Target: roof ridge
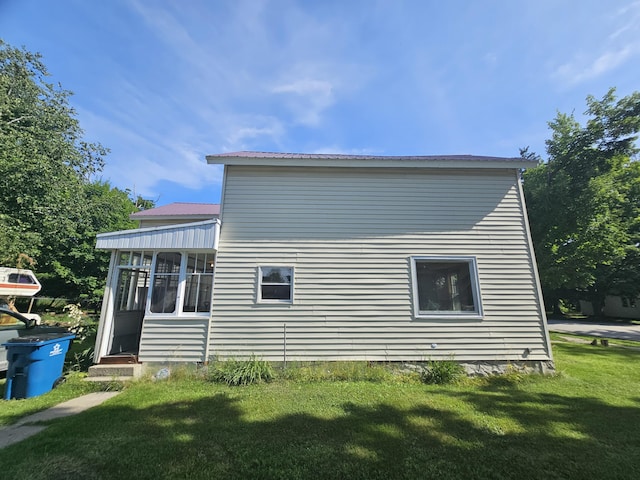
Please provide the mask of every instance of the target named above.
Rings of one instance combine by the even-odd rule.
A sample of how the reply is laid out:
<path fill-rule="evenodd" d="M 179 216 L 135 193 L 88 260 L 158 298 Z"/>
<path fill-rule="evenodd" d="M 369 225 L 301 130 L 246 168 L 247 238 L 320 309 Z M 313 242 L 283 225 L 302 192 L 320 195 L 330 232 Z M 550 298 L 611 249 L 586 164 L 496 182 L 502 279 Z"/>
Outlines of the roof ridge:
<path fill-rule="evenodd" d="M 282 159 L 324 159 L 385 160 L 457 160 L 525 160 L 521 157 L 503 157 L 483 155 L 463 154 L 431 155 L 386 155 L 364 154 L 328 153 L 302 153 L 280 152 L 250 151 L 244 150 L 235 152 L 219 153 L 207 155 L 207 158 L 233 157 L 240 158 L 259 158 Z"/>

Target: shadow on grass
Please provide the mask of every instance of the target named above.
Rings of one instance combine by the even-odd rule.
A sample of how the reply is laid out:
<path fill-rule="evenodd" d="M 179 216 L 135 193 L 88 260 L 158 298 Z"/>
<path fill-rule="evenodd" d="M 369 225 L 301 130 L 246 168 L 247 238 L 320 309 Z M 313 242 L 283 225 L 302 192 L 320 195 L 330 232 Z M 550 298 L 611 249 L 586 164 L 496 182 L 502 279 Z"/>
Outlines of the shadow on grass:
<path fill-rule="evenodd" d="M 592 345 L 588 343 L 558 342 L 554 342 L 554 350 L 558 350 L 575 355 L 588 355 L 594 358 L 605 358 L 611 361 L 620 361 L 638 363 L 638 351 L 633 348 L 627 348 L 619 346 L 605 347 L 598 345 Z"/>
<path fill-rule="evenodd" d="M 393 401 L 375 402 L 344 399 L 336 405 L 338 414 L 314 416 L 304 412 L 274 416 L 269 420 L 255 420 L 250 409 L 261 402 L 253 402 L 247 397 L 260 394 L 260 389 L 234 390 L 186 402 L 179 401 L 142 408 L 107 405 L 55 424 L 30 442 L 28 450 L 19 444 L 0 451 L 3 478 L 164 479 L 184 478 L 205 479 L 297 479 L 316 478 L 339 479 L 498 479 L 637 478 L 637 467 L 640 463 L 640 406 L 611 406 L 596 399 L 567 397 L 546 393 L 532 393 L 488 385 L 483 391 L 427 390 L 408 408 L 397 407 Z"/>

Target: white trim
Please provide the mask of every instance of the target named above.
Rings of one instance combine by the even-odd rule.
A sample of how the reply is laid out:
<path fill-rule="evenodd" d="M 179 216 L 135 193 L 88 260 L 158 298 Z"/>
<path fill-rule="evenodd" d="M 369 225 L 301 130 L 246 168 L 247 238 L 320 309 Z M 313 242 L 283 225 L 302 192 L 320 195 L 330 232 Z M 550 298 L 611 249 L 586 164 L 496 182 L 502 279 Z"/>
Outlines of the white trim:
<path fill-rule="evenodd" d="M 224 207 L 226 191 L 227 187 L 228 167 L 225 163 L 223 166 L 223 173 L 221 191 L 220 209 L 218 219 L 218 223 L 222 223 L 223 219 Z"/>
<path fill-rule="evenodd" d="M 257 280 L 256 303 L 260 304 L 283 305 L 289 305 L 294 303 L 294 289 L 295 267 L 292 265 L 279 265 L 270 264 L 266 265 L 257 265 Z M 290 297 L 288 300 L 268 299 L 262 299 L 262 268 L 284 268 L 291 269 L 291 282 L 288 284 L 269 284 L 272 285 L 290 285 Z"/>
<path fill-rule="evenodd" d="M 411 256 L 410 260 L 412 283 L 413 315 L 415 319 L 456 319 L 479 320 L 483 319 L 483 311 L 481 298 L 477 264 L 477 260 L 475 256 Z M 465 263 L 469 266 L 471 287 L 473 299 L 476 310 L 472 312 L 467 313 L 455 311 L 421 311 L 419 308 L 419 300 L 416 261 L 439 262 Z"/>
<path fill-rule="evenodd" d="M 516 172 L 516 182 L 521 202 L 522 216 L 525 229 L 528 249 L 530 253 L 531 267 L 533 272 L 535 284 L 535 290 L 538 302 L 537 302 L 542 320 L 547 352 L 550 360 L 553 361 L 553 354 L 546 315 L 546 311 L 537 264 L 530 228 L 524 193 L 521 180 L 518 172 Z"/>
<path fill-rule="evenodd" d="M 183 312 L 183 301 L 186 288 L 186 273 L 188 261 L 188 254 L 185 252 L 181 252 L 181 262 L 178 274 L 178 285 L 176 293 L 176 303 L 175 314 L 178 316 L 182 316 Z"/>
<path fill-rule="evenodd" d="M 108 348 L 109 339 L 111 335 L 111 325 L 113 321 L 113 292 L 112 285 L 114 273 L 117 268 L 117 258 L 118 252 L 114 250 L 111 253 L 109 266 L 105 284 L 105 288 L 96 338 L 93 359 L 93 363 L 98 363 L 101 357 L 105 356 Z"/>
<path fill-rule="evenodd" d="M 513 158 L 464 155 L 421 156 L 386 156 L 311 154 L 289 154 L 244 152 L 241 154 L 221 155 L 206 155 L 207 164 L 266 166 L 297 167 L 347 167 L 370 168 L 378 167 L 393 168 L 465 168 L 481 169 L 488 168 L 494 169 L 511 168 L 532 168 L 537 165 L 537 161 L 517 157 Z"/>
<path fill-rule="evenodd" d="M 205 352 L 203 361 L 207 363 L 211 355 L 211 333 L 214 315 L 214 303 L 215 293 L 216 279 L 216 275 L 218 260 L 218 255 L 217 250 L 214 254 L 214 258 L 213 277 L 211 290 L 210 303 L 210 311 L 208 315 L 208 320 L 206 337 Z"/>

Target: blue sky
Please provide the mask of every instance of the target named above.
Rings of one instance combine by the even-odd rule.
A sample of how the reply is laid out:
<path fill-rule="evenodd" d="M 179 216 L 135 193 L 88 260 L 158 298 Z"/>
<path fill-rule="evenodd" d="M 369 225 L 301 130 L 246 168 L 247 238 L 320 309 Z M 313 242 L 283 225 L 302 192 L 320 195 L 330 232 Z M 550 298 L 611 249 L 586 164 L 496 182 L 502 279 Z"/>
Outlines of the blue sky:
<path fill-rule="evenodd" d="M 549 135 L 547 124 L 558 111 L 582 115 L 587 94 L 601 97 L 613 86 L 621 97 L 640 88 L 640 0 L 491 0 L 479 1 L 325 0 L 107 0 L 0 0 L 0 37 L 8 43 L 41 53 L 53 79 L 75 93 L 71 100 L 88 140 L 99 142 L 111 149 L 102 178 L 121 188 L 127 188 L 162 205 L 175 201 L 219 202 L 222 167 L 206 164 L 206 154 L 243 150 L 401 155 L 463 154 L 517 156 L 525 145 L 544 156 L 544 141 Z"/>

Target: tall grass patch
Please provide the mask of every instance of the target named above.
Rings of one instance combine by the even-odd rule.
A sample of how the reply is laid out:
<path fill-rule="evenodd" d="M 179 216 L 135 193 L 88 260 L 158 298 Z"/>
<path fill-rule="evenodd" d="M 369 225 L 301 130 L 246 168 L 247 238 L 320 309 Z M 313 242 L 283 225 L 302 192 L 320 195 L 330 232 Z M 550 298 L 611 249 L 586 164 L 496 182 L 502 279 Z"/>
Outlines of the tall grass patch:
<path fill-rule="evenodd" d="M 403 371 L 396 365 L 373 362 L 343 361 L 335 361 L 333 362 L 295 362 L 287 364 L 281 371 L 281 377 L 287 380 L 297 382 L 353 381 L 400 383 L 409 383 L 417 381 L 418 375 L 412 372 Z"/>
<path fill-rule="evenodd" d="M 270 362 L 252 356 L 247 360 L 228 359 L 223 361 L 221 360 L 214 360 L 209 366 L 209 379 L 217 383 L 224 383 L 231 386 L 241 386 L 272 381 L 275 376 L 274 370 Z"/>
<path fill-rule="evenodd" d="M 438 361 L 429 361 L 422 372 L 421 377 L 422 381 L 427 384 L 447 384 L 452 383 L 461 378 L 465 375 L 465 369 L 459 364 L 452 360 L 440 360 Z"/>

